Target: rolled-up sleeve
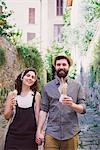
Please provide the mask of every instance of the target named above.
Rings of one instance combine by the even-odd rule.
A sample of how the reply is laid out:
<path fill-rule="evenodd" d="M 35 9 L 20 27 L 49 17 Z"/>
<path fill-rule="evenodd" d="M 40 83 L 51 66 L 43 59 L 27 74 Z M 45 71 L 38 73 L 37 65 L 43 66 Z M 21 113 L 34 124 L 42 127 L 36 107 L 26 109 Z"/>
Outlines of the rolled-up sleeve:
<path fill-rule="evenodd" d="M 43 89 L 42 98 L 41 106 L 41 110 L 47 112 L 48 114 L 49 108 L 49 100 L 46 90 L 45 86 Z"/>
<path fill-rule="evenodd" d="M 82 105 L 83 106 L 83 110 L 82 114 L 86 113 L 86 106 L 85 101 L 86 99 L 84 90 L 82 86 L 80 85 L 82 84 L 79 84 L 78 97 L 77 103 Z"/>

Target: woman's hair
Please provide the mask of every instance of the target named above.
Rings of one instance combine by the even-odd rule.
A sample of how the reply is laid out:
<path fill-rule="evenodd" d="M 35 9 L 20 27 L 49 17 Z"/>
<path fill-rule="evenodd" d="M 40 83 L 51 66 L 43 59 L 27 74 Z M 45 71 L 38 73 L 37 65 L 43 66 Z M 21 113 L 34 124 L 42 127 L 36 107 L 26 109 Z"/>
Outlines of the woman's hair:
<path fill-rule="evenodd" d="M 40 92 L 39 79 L 38 81 L 36 70 L 34 68 L 30 69 L 30 68 L 25 70 L 21 73 L 20 73 L 15 81 L 15 88 L 18 92 L 18 96 L 21 92 L 22 90 L 22 81 L 24 80 L 22 80 L 25 75 L 30 71 L 33 71 L 35 74 L 37 79 L 36 80 L 32 86 L 29 88 L 33 91 L 37 91 Z"/>

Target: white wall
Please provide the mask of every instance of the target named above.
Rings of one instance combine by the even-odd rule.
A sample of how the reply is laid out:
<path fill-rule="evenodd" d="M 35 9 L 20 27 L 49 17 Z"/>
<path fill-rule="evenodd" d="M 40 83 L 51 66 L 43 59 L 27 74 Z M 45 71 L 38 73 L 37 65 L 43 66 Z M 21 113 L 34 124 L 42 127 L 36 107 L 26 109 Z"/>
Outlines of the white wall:
<path fill-rule="evenodd" d="M 56 16 L 56 0 L 49 0 L 48 7 L 48 28 L 49 34 L 48 32 L 49 36 L 49 45 L 47 46 L 50 46 L 52 42 L 53 40 L 54 42 L 54 24 L 63 24 L 63 16 Z"/>
<path fill-rule="evenodd" d="M 40 41 L 40 0 L 6 0 L 8 9 L 11 10 L 15 11 L 14 12 L 10 20 L 11 20 L 12 23 L 16 23 L 18 29 L 20 29 L 23 33 L 23 34 L 22 38 L 25 43 L 27 40 L 27 32 L 37 33 L 36 34 L 36 39 L 37 37 Z M 36 16 L 35 19 L 35 24 L 29 24 L 28 22 L 29 18 L 28 19 L 29 15 L 28 9 L 31 8 L 35 8 L 35 12 Z"/>
<path fill-rule="evenodd" d="M 54 24 L 63 24 L 63 16 L 56 16 L 56 0 L 6 0 L 8 9 L 13 10 L 14 12 L 10 19 L 10 20 L 12 23 L 16 23 L 18 29 L 20 29 L 23 33 L 23 34 L 22 38 L 23 42 L 27 42 L 27 32 L 37 33 L 36 34 L 36 39 L 40 44 L 40 50 L 41 50 L 43 55 L 44 55 L 46 50 L 51 44 L 54 39 Z M 29 18 L 28 9 L 30 8 L 35 8 L 35 15 L 36 13 L 35 20 L 35 24 L 29 24 L 28 22 Z"/>

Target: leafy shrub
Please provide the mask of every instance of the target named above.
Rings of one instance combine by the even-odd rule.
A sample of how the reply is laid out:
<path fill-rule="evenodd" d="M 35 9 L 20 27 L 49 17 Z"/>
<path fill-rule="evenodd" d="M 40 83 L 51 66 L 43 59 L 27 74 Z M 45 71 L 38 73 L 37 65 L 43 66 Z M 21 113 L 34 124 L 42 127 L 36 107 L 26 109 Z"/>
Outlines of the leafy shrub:
<path fill-rule="evenodd" d="M 0 67 L 4 65 L 6 61 L 5 55 L 5 51 L 1 46 L 0 49 Z"/>
<path fill-rule="evenodd" d="M 5 100 L 9 90 L 8 89 L 4 87 L 5 88 L 0 88 L 0 104 L 3 104 Z"/>
<path fill-rule="evenodd" d="M 29 67 L 33 68 L 33 67 L 37 70 L 38 76 L 40 79 L 40 83 L 42 87 L 43 81 L 43 63 L 41 55 L 37 48 L 38 47 L 31 47 L 33 46 L 22 44 L 24 45 L 18 45 L 16 46 L 17 48 L 18 53 L 20 58 L 24 64 L 26 68 L 27 66 L 29 69 Z"/>
<path fill-rule="evenodd" d="M 100 84 L 100 40 L 99 40 L 93 51 L 93 61 L 90 68 L 90 85 L 92 88 L 95 82 L 96 82 Z"/>
<path fill-rule="evenodd" d="M 8 22 L 8 19 L 12 14 L 14 12 L 10 11 L 12 10 L 8 11 L 5 1 L 4 3 L 4 0 L 0 0 L 0 6 L 2 7 L 2 11 L 0 13 L 0 36 L 6 37 L 9 41 L 13 42 L 13 44 L 17 44 L 16 43 L 19 37 L 20 39 L 21 35 L 21 32 L 20 31 L 16 31 L 16 27 L 15 23 L 13 24 L 12 24 Z"/>

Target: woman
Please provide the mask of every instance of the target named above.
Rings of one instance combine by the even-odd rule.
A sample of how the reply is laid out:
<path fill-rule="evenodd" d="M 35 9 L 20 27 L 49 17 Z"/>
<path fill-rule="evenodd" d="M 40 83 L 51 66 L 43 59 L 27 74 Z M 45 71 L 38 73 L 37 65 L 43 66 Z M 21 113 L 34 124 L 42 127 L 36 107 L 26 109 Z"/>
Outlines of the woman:
<path fill-rule="evenodd" d="M 36 72 L 35 69 L 27 69 L 21 73 L 17 78 L 15 81 L 15 87 L 16 91 L 10 92 L 7 97 L 4 114 L 5 117 L 8 121 L 12 116 L 13 118 L 13 120 L 9 127 L 6 138 L 4 150 L 37 150 L 38 148 L 38 146 L 35 141 L 36 130 L 37 128 L 39 113 L 40 109 L 40 105 L 41 97 L 39 91 L 39 85 Z"/>

